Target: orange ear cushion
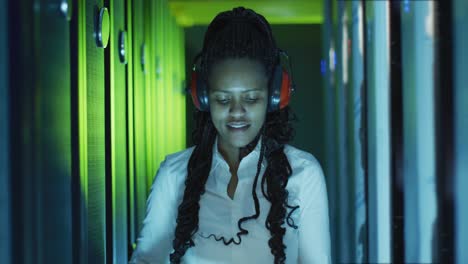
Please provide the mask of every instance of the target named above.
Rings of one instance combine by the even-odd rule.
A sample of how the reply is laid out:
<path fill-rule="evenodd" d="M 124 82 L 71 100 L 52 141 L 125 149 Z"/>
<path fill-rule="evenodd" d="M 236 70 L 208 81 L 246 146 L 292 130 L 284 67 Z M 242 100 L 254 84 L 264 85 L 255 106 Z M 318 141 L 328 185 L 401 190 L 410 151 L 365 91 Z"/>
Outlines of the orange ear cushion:
<path fill-rule="evenodd" d="M 197 75 L 195 71 L 192 72 L 191 85 L 191 93 L 192 99 L 194 104 L 197 109 L 200 109 L 200 103 L 198 99 L 197 90 Z"/>
<path fill-rule="evenodd" d="M 282 109 L 288 105 L 290 100 L 291 94 L 291 82 L 289 74 L 283 68 L 282 73 L 282 80 L 280 96 L 280 109 Z"/>

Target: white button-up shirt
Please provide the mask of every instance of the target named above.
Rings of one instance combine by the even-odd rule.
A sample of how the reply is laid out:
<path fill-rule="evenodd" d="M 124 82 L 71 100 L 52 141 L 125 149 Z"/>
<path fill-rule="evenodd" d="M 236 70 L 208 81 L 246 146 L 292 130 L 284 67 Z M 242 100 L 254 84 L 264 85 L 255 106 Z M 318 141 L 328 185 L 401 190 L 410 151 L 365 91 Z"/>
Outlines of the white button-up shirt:
<path fill-rule="evenodd" d="M 256 214 L 252 193 L 253 182 L 257 171 L 261 139 L 255 149 L 241 160 L 238 169 L 238 182 L 233 200 L 227 195 L 227 187 L 231 177 L 229 166 L 218 151 L 217 140 L 213 147 L 213 158 L 211 170 L 205 188 L 205 192 L 200 198 L 199 228 L 193 239 L 195 246 L 188 249 L 182 259 L 182 263 L 197 264 L 248 263 L 274 263 L 274 257 L 268 244 L 271 234 L 264 224 L 271 205 L 263 195 L 261 188 L 261 179 L 267 164 L 265 158 L 258 179 L 256 191 L 260 206 L 259 219 L 244 221 L 241 226 L 250 233 L 241 236 L 241 244 L 237 245 L 232 243 L 227 246 L 221 241 L 217 241 L 212 237 L 206 238 L 211 234 L 228 239 L 233 238 L 238 241 L 236 234 L 239 232 L 238 222 L 240 218 Z M 289 193 L 288 204 L 292 206 L 301 206 L 290 215 L 298 229 L 294 229 L 285 222 L 286 233 L 283 238 L 287 263 L 322 264 L 331 263 L 327 192 L 323 172 L 317 160 L 310 154 L 286 144 L 284 150 L 293 171 L 286 188 Z M 147 201 L 147 211 L 135 251 L 130 262 L 135 264 L 146 263 L 170 263 L 169 256 L 173 251 L 172 245 L 179 205 L 183 197 L 188 162 L 194 146 L 183 151 L 167 156 L 158 170 Z M 285 216 L 292 210 L 288 208 Z"/>

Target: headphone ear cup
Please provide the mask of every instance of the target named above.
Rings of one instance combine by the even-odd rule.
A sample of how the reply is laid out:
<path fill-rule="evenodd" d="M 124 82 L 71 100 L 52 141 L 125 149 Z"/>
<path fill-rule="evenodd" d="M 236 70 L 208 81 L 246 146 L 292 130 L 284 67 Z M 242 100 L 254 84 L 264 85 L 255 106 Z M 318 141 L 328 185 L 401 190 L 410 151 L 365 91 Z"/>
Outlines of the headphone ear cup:
<path fill-rule="evenodd" d="M 197 76 L 196 71 L 193 70 L 191 76 L 190 88 L 190 92 L 193 103 L 196 108 L 200 110 L 200 103 L 198 99 L 197 90 Z"/>
<path fill-rule="evenodd" d="M 208 92 L 208 88 L 205 82 L 200 78 L 198 78 L 197 83 L 197 90 L 198 98 L 200 105 L 200 111 L 209 112 L 210 110 Z"/>
<path fill-rule="evenodd" d="M 273 112 L 282 109 L 288 105 L 290 100 L 292 89 L 292 81 L 290 76 L 287 70 L 283 68 L 281 64 L 277 64 L 275 67 L 273 78 L 269 89 L 269 93 L 268 112 Z"/>
<path fill-rule="evenodd" d="M 279 110 L 280 100 L 281 96 L 282 74 L 282 70 L 280 64 L 277 64 L 275 67 L 273 77 L 270 84 L 269 91 L 268 112 L 273 112 Z"/>
<path fill-rule="evenodd" d="M 288 72 L 284 69 L 282 69 L 282 79 L 281 86 L 280 99 L 280 103 L 279 108 L 282 109 L 288 105 L 290 101 L 292 89 L 292 81 L 290 76 Z"/>
<path fill-rule="evenodd" d="M 192 71 L 191 86 L 190 90 L 191 94 L 192 100 L 196 108 L 201 111 L 209 111 L 209 104 L 207 87 L 206 85 L 201 79 L 195 69 Z"/>

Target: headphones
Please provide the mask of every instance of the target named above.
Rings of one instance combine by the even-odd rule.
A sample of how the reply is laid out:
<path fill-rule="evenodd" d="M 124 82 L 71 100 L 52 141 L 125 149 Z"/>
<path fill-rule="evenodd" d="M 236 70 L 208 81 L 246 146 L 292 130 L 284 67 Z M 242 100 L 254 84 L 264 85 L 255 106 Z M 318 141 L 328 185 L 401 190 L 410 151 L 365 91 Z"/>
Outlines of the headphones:
<path fill-rule="evenodd" d="M 269 97 L 268 101 L 267 112 L 273 112 L 285 108 L 289 103 L 292 92 L 296 89 L 292 79 L 291 66 L 288 54 L 285 51 L 278 49 L 278 61 L 274 68 L 272 79 L 270 81 L 268 96 Z M 196 108 L 201 111 L 208 112 L 210 111 L 208 91 L 208 88 L 205 82 L 199 77 L 198 66 L 198 61 L 200 54 L 196 57 L 192 70 L 190 86 L 187 90 L 191 93 L 192 100 Z"/>

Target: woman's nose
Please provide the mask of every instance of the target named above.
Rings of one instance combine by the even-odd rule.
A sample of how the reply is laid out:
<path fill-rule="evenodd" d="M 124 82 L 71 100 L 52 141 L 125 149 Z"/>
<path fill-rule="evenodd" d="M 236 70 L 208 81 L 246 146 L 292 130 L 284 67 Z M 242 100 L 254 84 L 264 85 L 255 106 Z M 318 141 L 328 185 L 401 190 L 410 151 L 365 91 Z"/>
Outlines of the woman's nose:
<path fill-rule="evenodd" d="M 230 115 L 235 116 L 241 116 L 245 114 L 246 110 L 244 106 L 240 100 L 233 100 L 231 101 L 230 110 Z"/>

